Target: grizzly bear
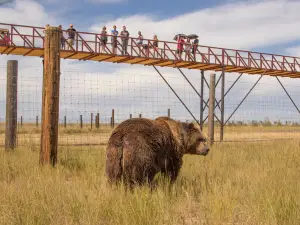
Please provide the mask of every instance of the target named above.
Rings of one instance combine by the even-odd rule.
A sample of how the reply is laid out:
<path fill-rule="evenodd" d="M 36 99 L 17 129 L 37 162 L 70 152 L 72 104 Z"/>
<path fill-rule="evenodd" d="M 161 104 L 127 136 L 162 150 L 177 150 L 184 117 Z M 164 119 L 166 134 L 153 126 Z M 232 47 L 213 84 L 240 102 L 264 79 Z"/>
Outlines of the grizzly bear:
<path fill-rule="evenodd" d="M 183 154 L 208 155 L 209 149 L 206 144 L 206 140 L 202 134 L 199 128 L 192 123 L 184 123 L 176 121 L 167 117 L 159 117 L 154 120 L 143 118 L 135 118 L 124 121 L 117 126 L 112 133 L 109 139 L 106 154 L 106 173 L 109 183 L 116 184 L 123 180 L 125 186 L 141 185 L 147 183 L 151 185 L 156 174 L 160 172 L 164 175 L 169 177 L 172 185 L 176 179 L 182 165 Z"/>

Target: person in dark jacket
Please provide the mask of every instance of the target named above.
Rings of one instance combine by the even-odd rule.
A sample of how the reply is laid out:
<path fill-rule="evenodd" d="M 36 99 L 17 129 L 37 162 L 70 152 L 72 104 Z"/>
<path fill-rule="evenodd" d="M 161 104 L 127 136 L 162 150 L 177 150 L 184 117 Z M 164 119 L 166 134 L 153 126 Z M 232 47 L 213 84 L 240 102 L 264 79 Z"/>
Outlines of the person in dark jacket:
<path fill-rule="evenodd" d="M 70 26 L 68 30 L 67 29 L 68 38 L 67 43 L 68 41 L 68 50 L 72 48 L 70 47 L 73 46 L 75 41 L 76 29 L 74 29 L 72 24 L 70 24 Z"/>

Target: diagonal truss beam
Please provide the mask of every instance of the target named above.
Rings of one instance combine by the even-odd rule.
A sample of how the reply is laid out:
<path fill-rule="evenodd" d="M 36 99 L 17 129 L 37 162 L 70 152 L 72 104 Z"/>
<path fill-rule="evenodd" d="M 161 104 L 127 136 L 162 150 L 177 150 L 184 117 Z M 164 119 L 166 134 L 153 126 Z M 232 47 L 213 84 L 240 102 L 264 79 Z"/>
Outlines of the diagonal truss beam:
<path fill-rule="evenodd" d="M 185 79 L 190 85 L 200 98 L 201 99 L 203 99 L 203 97 L 196 89 L 193 85 L 185 75 L 180 68 L 177 68 L 182 75 Z M 204 103 L 207 107 L 207 102 L 205 102 Z"/>
<path fill-rule="evenodd" d="M 240 73 L 239 77 L 235 80 L 235 81 L 226 92 L 224 95 L 224 99 L 226 96 L 234 86 L 241 77 L 243 74 L 244 73 Z M 203 122 L 205 122 L 208 118 L 208 117 L 207 115 Z M 221 101 L 220 99 L 218 102 L 218 106 L 221 102 Z M 217 106 L 216 104 L 215 108 L 215 110 Z"/>
<path fill-rule="evenodd" d="M 299 109 L 295 103 L 292 98 L 289 94 L 285 88 L 282 83 L 276 75 L 276 78 L 279 83 L 289 98 L 297 110 L 300 115 L 300 110 Z"/>
<path fill-rule="evenodd" d="M 203 100 L 204 105 L 205 103 L 205 107 L 208 107 L 208 100 L 206 103 L 203 98 L 203 97 L 196 89 L 185 75 L 181 70 L 179 67 L 178 69 L 183 76 L 190 85 L 200 98 L 202 100 Z M 214 116 L 219 122 L 221 121 L 216 115 L 215 113 Z"/>
<path fill-rule="evenodd" d="M 224 124 L 224 126 L 226 125 L 231 118 L 242 104 L 245 100 L 255 87 L 261 79 L 263 77 L 263 73 L 256 82 L 248 92 L 246 95 L 239 104 L 236 108 L 228 118 Z"/>
<path fill-rule="evenodd" d="M 154 65 L 153 67 L 156 71 L 161 77 L 169 87 L 176 96 L 180 101 L 189 113 L 198 124 L 200 127 L 200 124 L 196 118 L 186 105 L 178 95 L 176 92 L 171 86 L 168 82 L 159 71 Z"/>

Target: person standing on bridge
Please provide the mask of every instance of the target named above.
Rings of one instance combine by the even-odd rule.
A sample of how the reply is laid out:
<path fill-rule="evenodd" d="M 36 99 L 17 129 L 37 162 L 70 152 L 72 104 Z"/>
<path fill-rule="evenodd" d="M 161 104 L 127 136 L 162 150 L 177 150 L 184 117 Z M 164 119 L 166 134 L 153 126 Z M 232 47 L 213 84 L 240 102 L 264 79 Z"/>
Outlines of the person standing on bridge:
<path fill-rule="evenodd" d="M 128 55 L 127 49 L 129 37 L 129 33 L 126 29 L 126 26 L 123 26 L 123 29 L 120 34 L 121 35 L 122 43 L 122 55 Z"/>
<path fill-rule="evenodd" d="M 185 44 L 185 61 L 190 60 L 190 55 L 192 46 L 189 38 L 187 38 L 187 42 Z"/>
<path fill-rule="evenodd" d="M 101 36 L 101 40 L 100 38 L 101 42 L 101 49 L 100 53 L 102 53 L 106 52 L 105 47 L 106 49 L 107 39 L 107 33 L 105 25 L 102 29 Z"/>
<path fill-rule="evenodd" d="M 141 50 L 143 46 L 143 34 L 142 36 L 141 31 L 139 31 L 138 34 L 138 39 L 137 44 L 139 49 L 139 53 L 141 56 Z"/>
<path fill-rule="evenodd" d="M 156 54 L 155 54 L 157 51 L 157 58 L 158 56 L 158 39 L 157 35 L 154 35 L 153 47 L 154 53 L 154 58 Z"/>
<path fill-rule="evenodd" d="M 178 36 L 177 47 L 177 53 L 179 60 L 182 60 L 182 53 L 184 49 L 184 44 L 185 42 L 183 37 L 181 35 L 179 38 Z"/>
<path fill-rule="evenodd" d="M 194 40 L 192 50 L 194 58 L 195 62 L 196 60 L 196 55 L 199 42 L 199 40 L 197 36 Z"/>
<path fill-rule="evenodd" d="M 68 37 L 68 43 L 67 41 L 68 45 L 68 49 L 69 51 L 74 44 L 74 42 L 76 31 L 75 29 L 74 29 L 72 24 L 70 24 L 70 26 L 68 30 L 67 29 Z"/>
<path fill-rule="evenodd" d="M 59 25 L 59 27 L 61 34 L 61 39 L 60 37 L 61 44 L 61 48 L 64 49 L 65 49 L 65 39 L 63 35 L 62 25 Z"/>
<path fill-rule="evenodd" d="M 117 43 L 118 43 L 117 39 L 118 35 L 118 31 L 116 29 L 116 25 L 114 25 L 113 28 L 112 32 L 111 30 L 112 40 L 112 46 L 113 54 L 116 54 L 117 52 Z"/>

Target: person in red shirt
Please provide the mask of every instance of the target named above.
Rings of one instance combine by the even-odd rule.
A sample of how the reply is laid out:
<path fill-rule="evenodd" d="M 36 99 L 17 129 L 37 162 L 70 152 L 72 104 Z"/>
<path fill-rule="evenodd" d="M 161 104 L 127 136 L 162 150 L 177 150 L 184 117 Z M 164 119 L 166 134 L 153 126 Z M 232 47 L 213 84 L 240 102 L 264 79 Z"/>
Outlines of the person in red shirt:
<path fill-rule="evenodd" d="M 184 44 L 185 42 L 183 37 L 179 37 L 177 43 L 177 54 L 179 59 L 182 60 L 182 58 L 181 58 L 184 47 Z"/>

